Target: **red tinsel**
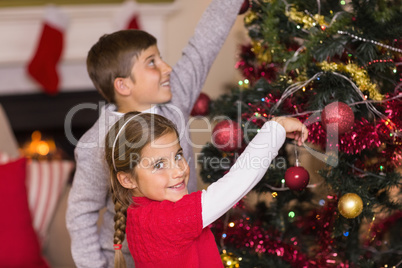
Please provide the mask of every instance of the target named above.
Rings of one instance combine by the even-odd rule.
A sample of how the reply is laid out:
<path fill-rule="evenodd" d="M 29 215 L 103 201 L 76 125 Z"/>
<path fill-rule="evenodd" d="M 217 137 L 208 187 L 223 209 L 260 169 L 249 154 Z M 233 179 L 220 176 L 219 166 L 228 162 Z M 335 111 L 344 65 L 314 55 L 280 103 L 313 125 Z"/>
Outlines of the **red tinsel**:
<path fill-rule="evenodd" d="M 357 154 L 366 149 L 373 149 L 378 147 L 381 145 L 381 141 L 376 130 L 375 126 L 364 118 L 360 119 L 361 120 L 356 120 L 351 131 L 348 132 L 339 136 L 339 140 L 338 147 L 340 151 L 350 154 Z M 327 140 L 327 133 L 320 123 L 318 122 L 308 126 L 309 132 L 309 136 L 308 141 L 325 147 Z M 337 146 L 336 144 L 333 146 Z"/>
<path fill-rule="evenodd" d="M 355 120 L 352 130 L 339 136 L 338 143 L 332 145 L 337 147 L 339 151 L 348 154 L 359 154 L 364 150 L 380 149 L 378 161 L 370 166 L 365 166 L 366 164 L 362 162 L 359 168 L 378 171 L 381 166 L 389 171 L 393 170 L 402 163 L 402 98 L 391 99 L 398 94 L 390 94 L 385 96 L 388 101 L 381 103 L 379 109 L 383 111 L 387 119 L 378 119 L 374 122 L 370 122 L 366 119 L 362 118 Z M 250 109 L 242 114 L 242 119 L 246 121 L 249 120 L 257 126 L 260 127 L 273 116 L 269 114 L 270 109 L 277 103 L 280 98 L 280 94 L 269 93 L 266 97 L 259 102 L 253 103 L 247 103 Z M 326 130 L 323 127 L 318 117 L 315 123 L 308 125 L 309 133 L 308 142 L 320 145 L 323 149 L 327 145 L 328 139 Z M 280 107 L 282 114 L 296 114 L 304 112 L 304 109 L 307 102 L 300 101 L 300 99 L 295 100 L 291 97 L 284 100 Z M 297 117 L 303 122 L 307 121 L 308 117 L 306 115 Z"/>
<path fill-rule="evenodd" d="M 244 76 L 249 80 L 251 85 L 256 81 L 261 78 L 265 78 L 266 80 L 270 82 L 275 80 L 278 74 L 278 66 L 274 63 L 259 63 L 255 55 L 252 50 L 252 46 L 250 45 L 242 46 L 241 47 L 240 57 L 241 59 L 236 63 L 235 68 L 240 70 Z"/>
<path fill-rule="evenodd" d="M 236 248 L 247 248 L 252 252 L 259 254 L 269 254 L 277 256 L 281 258 L 293 267 L 326 268 L 340 267 L 345 268 L 351 267 L 348 263 L 344 263 L 340 260 L 343 256 L 339 256 L 334 247 L 333 233 L 334 223 L 336 216 L 336 200 L 329 200 L 327 205 L 317 210 L 313 210 L 307 217 L 300 217 L 296 219 L 294 223 L 296 227 L 302 231 L 303 235 L 314 236 L 318 244 L 308 249 L 308 254 L 301 251 L 302 243 L 297 237 L 284 238 L 287 237 L 281 232 L 277 230 L 268 230 L 259 222 L 252 223 L 249 218 L 245 217 L 231 221 L 231 227 L 227 227 L 227 222 L 219 220 L 213 224 L 214 234 L 218 237 L 224 236 L 224 245 Z"/>
<path fill-rule="evenodd" d="M 371 227 L 370 229 L 370 233 L 365 237 L 365 241 L 363 241 L 364 246 L 368 247 L 373 246 L 381 246 L 378 242 L 384 240 L 384 236 L 387 229 L 388 231 L 396 222 L 402 218 L 402 211 L 399 211 L 394 214 L 384 219 L 379 220 L 374 223 Z"/>
<path fill-rule="evenodd" d="M 259 224 L 254 224 L 245 219 L 237 219 L 233 221 L 234 227 L 229 228 L 225 231 L 226 237 L 224 241 L 226 246 L 230 245 L 237 248 L 248 248 L 258 254 L 271 254 L 279 257 L 290 264 L 294 267 L 319 267 L 317 266 L 312 266 L 307 257 L 299 248 L 297 239 L 295 237 L 286 243 L 282 241 L 281 234 L 275 231 L 270 231 L 266 230 Z M 213 227 L 215 235 L 218 237 L 222 237 L 225 229 L 226 229 L 223 222 L 216 222 Z"/>

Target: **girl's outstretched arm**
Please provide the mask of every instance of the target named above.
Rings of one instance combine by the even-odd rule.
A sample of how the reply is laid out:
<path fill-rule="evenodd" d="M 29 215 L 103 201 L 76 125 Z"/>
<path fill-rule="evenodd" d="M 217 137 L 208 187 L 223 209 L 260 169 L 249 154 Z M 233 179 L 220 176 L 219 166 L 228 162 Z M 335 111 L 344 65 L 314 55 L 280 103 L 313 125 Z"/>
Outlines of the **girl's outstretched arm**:
<path fill-rule="evenodd" d="M 264 125 L 259 132 L 248 145 L 236 162 L 231 168 L 229 172 L 202 192 L 202 206 L 203 226 L 204 228 L 216 220 L 226 212 L 242 198 L 259 182 L 266 172 L 271 162 L 277 155 L 285 140 L 286 136 L 293 138 L 301 145 L 307 138 L 308 132 L 304 125 L 297 119 L 280 117 L 266 123 Z"/>

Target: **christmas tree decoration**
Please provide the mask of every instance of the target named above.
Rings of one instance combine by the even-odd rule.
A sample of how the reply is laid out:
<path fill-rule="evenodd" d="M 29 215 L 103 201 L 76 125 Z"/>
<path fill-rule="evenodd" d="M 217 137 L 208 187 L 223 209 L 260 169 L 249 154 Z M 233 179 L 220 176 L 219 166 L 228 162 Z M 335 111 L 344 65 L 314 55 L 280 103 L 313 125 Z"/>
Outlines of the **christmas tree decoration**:
<path fill-rule="evenodd" d="M 240 259 L 234 254 L 225 250 L 224 250 L 221 255 L 222 262 L 225 268 L 236 268 L 240 267 L 240 263 L 241 257 Z"/>
<path fill-rule="evenodd" d="M 241 47 L 240 56 L 241 59 L 236 63 L 235 68 L 240 70 L 245 78 L 246 76 L 252 85 L 261 78 L 265 78 L 267 81 L 271 81 L 275 80 L 278 75 L 278 71 L 277 64 L 271 62 L 271 57 L 270 52 L 266 49 L 266 53 L 259 57 L 256 54 L 256 48 L 259 49 L 258 44 L 257 47 L 253 45 L 244 45 Z"/>
<path fill-rule="evenodd" d="M 270 63 L 272 60 L 272 58 L 271 53 L 269 48 L 262 45 L 261 42 L 256 42 L 255 40 L 252 44 L 252 46 L 251 50 L 255 55 L 257 59 L 260 64 L 266 63 Z"/>
<path fill-rule="evenodd" d="M 302 167 L 301 168 L 298 156 L 298 149 L 296 144 L 294 144 L 295 158 L 295 166 L 293 167 L 288 168 L 285 173 L 284 178 L 285 183 L 288 188 L 295 191 L 300 191 L 304 190 L 307 186 L 309 182 L 310 177 L 308 171 Z"/>
<path fill-rule="evenodd" d="M 293 21 L 299 24 L 302 24 L 304 29 L 309 29 L 316 26 L 320 25 L 325 27 L 327 26 L 325 20 L 324 21 L 324 16 L 317 14 L 313 16 L 305 12 L 301 12 L 292 7 L 290 10 L 286 12 L 286 16 L 287 16 Z"/>
<path fill-rule="evenodd" d="M 350 267 L 391 267 L 400 265 L 402 241 L 399 237 L 402 216 L 395 216 L 402 208 L 398 194 L 401 190 L 402 140 L 402 41 L 398 36 L 402 27 L 402 10 L 398 9 L 399 1 L 391 0 L 386 6 L 383 1 L 329 1 L 297 0 L 287 1 L 251 0 L 249 10 L 243 19 L 251 42 L 240 46 L 236 67 L 250 83 L 246 91 L 243 84 L 233 85 L 232 89 L 211 102 L 211 118 L 225 117 L 248 124 L 243 146 L 225 153 L 209 142 L 202 150 L 200 175 L 205 183 L 213 183 L 223 176 L 236 161 L 238 154 L 267 120 L 274 116 L 298 117 L 309 129 L 308 141 L 303 146 L 303 161 L 308 172 L 298 165 L 297 154 L 295 167 L 290 164 L 289 153 L 290 139 L 286 142 L 260 181 L 253 189 L 256 203 L 242 208 L 234 208 L 215 224 L 212 229 L 216 236 L 224 238 L 224 243 L 218 245 L 243 258 L 240 267 L 307 267 L 311 268 Z M 223 168 L 212 165 L 212 158 L 231 163 Z M 311 175 L 318 175 L 314 184 L 299 179 Z M 227 137 L 222 141 L 232 140 Z"/>
<path fill-rule="evenodd" d="M 326 60 L 318 64 L 324 71 L 339 72 L 344 72 L 348 73 L 362 92 L 367 91 L 371 99 L 376 100 L 381 100 L 385 97 L 379 92 L 377 85 L 371 82 L 366 70 L 352 63 L 344 64 L 334 63 L 336 62 L 328 63 Z"/>
<path fill-rule="evenodd" d="M 285 183 L 286 185 L 289 189 L 297 191 L 301 191 L 305 189 L 309 182 L 310 177 L 308 171 L 304 168 L 300 166 L 295 166 L 287 169 L 285 173 Z"/>
<path fill-rule="evenodd" d="M 210 101 L 211 101 L 208 95 L 204 93 L 200 93 L 200 94 L 195 103 L 191 112 L 191 116 L 205 116 L 209 114 L 210 106 Z"/>
<path fill-rule="evenodd" d="M 356 217 L 360 215 L 363 209 L 363 202 L 359 195 L 358 195 L 354 193 L 349 193 L 345 194 L 339 199 L 338 204 L 338 209 L 341 215 L 345 217 L 346 218 L 351 219 Z"/>
<path fill-rule="evenodd" d="M 342 102 L 334 102 L 327 105 L 324 109 L 321 114 L 321 121 L 324 127 L 328 133 L 334 133 L 335 130 L 340 134 L 350 131 L 354 123 L 354 114 L 351 108 L 346 104 Z"/>
<path fill-rule="evenodd" d="M 238 123 L 234 121 L 230 120 L 224 120 L 218 123 L 217 123 L 212 132 L 212 140 L 214 145 L 219 149 L 226 152 L 233 151 L 240 148 L 242 146 L 243 136 L 243 131 Z"/>
<path fill-rule="evenodd" d="M 244 1 L 240 9 L 238 14 L 241 15 L 245 13 L 249 10 L 250 6 L 250 0 L 244 0 Z"/>
<path fill-rule="evenodd" d="M 64 44 L 64 36 L 69 20 L 68 16 L 59 8 L 50 4 L 46 9 L 43 24 L 42 32 L 34 55 L 27 66 L 27 72 L 36 82 L 40 84 L 46 94 L 53 95 L 58 94 L 60 80 L 59 76 L 58 65 L 62 55 Z"/>

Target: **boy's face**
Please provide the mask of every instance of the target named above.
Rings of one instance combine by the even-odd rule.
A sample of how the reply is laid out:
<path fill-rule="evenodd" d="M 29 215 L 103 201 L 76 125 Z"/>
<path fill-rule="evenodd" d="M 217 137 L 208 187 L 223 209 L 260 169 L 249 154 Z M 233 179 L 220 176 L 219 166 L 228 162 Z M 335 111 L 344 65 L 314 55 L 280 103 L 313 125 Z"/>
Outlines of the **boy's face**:
<path fill-rule="evenodd" d="M 175 133 L 167 133 L 144 147 L 141 152 L 141 160 L 135 168 L 135 175 L 134 182 L 135 186 L 134 191 L 134 196 L 144 196 L 150 199 L 158 201 L 168 200 L 172 202 L 176 202 L 181 199 L 184 195 L 188 194 L 187 186 L 189 178 L 189 167 L 183 155 L 183 152 Z"/>
<path fill-rule="evenodd" d="M 161 59 L 158 48 L 154 45 L 143 51 L 135 62 L 131 72 L 131 77 L 127 79 L 130 86 L 132 88 L 131 93 L 132 107 L 129 108 L 141 111 L 143 111 L 150 108 L 152 105 L 169 102 L 172 96 L 170 84 L 170 76 L 172 69 L 170 66 Z"/>

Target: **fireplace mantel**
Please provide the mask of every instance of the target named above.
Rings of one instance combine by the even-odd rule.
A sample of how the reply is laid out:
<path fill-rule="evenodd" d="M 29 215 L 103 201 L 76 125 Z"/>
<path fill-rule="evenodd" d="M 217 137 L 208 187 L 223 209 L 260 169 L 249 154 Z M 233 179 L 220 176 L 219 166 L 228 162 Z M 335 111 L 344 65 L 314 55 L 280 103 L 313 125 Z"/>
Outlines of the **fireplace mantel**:
<path fill-rule="evenodd" d="M 0 95 L 30 94 L 43 92 L 39 86 L 27 76 L 25 67 L 33 55 L 42 29 L 42 18 L 44 14 L 45 7 L 0 8 Z M 123 4 L 104 4 L 102 5 L 85 5 L 61 6 L 62 10 L 69 16 L 70 21 L 65 38 L 65 42 L 62 61 L 59 66 L 59 72 L 61 80 L 61 92 L 75 91 L 94 88 L 86 72 L 85 61 L 87 51 L 97 41 L 101 35 L 115 31 L 119 29 L 117 21 L 119 12 L 124 8 Z M 165 55 L 165 28 L 167 16 L 178 9 L 178 5 L 174 3 L 164 4 L 137 4 L 140 21 L 143 29 L 153 34 L 158 40 L 158 46 L 162 54 Z"/>

